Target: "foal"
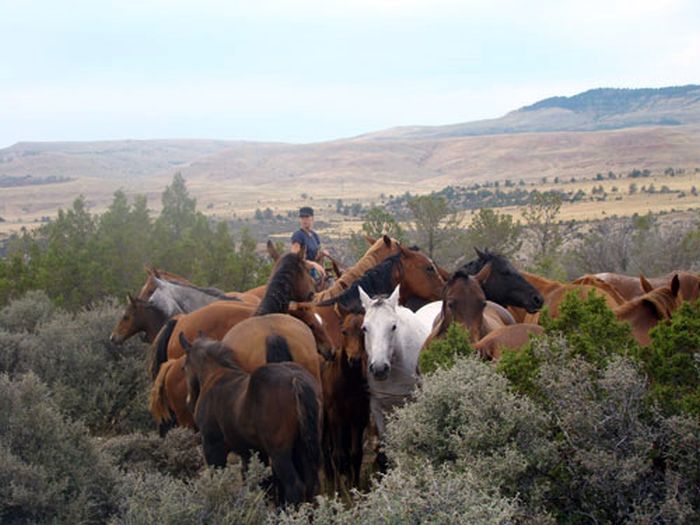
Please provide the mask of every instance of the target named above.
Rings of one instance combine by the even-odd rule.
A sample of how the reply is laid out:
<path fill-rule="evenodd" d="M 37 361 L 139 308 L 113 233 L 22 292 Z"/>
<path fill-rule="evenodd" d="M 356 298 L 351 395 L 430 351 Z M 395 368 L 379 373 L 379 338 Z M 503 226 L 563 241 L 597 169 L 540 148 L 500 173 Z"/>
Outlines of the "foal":
<path fill-rule="evenodd" d="M 297 364 L 289 362 L 268 364 L 259 368 L 250 374 L 241 369 L 228 348 L 220 342 L 199 338 L 192 344 L 181 334 L 180 341 L 186 353 L 184 368 L 188 385 L 188 403 L 200 431 L 205 458 L 208 465 L 225 466 L 228 453 L 233 452 L 241 456 L 245 470 L 252 452 L 258 452 L 264 462 L 269 458 L 280 505 L 295 504 L 312 500 L 318 489 L 318 472 L 320 465 L 320 426 L 321 393 L 317 382 L 307 370 Z M 272 341 L 267 350 L 279 353 L 279 345 Z"/>

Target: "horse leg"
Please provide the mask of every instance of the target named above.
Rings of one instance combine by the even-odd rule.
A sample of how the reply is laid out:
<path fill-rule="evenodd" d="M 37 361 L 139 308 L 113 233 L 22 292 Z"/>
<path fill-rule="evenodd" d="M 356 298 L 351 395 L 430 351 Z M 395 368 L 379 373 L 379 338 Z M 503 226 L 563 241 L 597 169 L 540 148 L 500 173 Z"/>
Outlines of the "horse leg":
<path fill-rule="evenodd" d="M 303 502 L 305 498 L 305 487 L 300 476 L 295 467 L 291 455 L 291 451 L 280 454 L 271 457 L 272 470 L 279 489 L 279 496 L 278 505 L 284 506 L 288 504 L 297 504 Z"/>
<path fill-rule="evenodd" d="M 222 467 L 226 466 L 227 451 L 224 442 L 223 436 L 218 430 L 216 431 L 202 432 L 202 444 L 206 463 L 211 466 Z"/>
<path fill-rule="evenodd" d="M 351 431 L 352 435 L 351 454 L 351 469 L 352 483 L 355 488 L 359 488 L 360 482 L 360 475 L 363 457 L 363 443 L 364 427 L 359 424 L 353 424 Z"/>
<path fill-rule="evenodd" d="M 370 410 L 375 422 L 376 427 L 379 440 L 379 449 L 375 460 L 375 464 L 381 473 L 386 473 L 388 465 L 388 460 L 383 450 L 385 431 L 386 427 L 383 410 L 375 400 L 371 398 L 370 403 Z"/>

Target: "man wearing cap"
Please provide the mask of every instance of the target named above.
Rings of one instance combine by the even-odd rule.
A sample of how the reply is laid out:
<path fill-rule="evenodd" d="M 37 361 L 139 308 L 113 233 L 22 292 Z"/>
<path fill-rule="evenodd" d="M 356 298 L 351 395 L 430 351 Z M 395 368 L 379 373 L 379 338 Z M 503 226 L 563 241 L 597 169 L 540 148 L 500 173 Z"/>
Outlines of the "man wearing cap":
<path fill-rule="evenodd" d="M 300 229 L 293 233 L 291 240 L 292 243 L 291 250 L 295 254 L 305 247 L 306 257 L 307 261 L 311 267 L 311 273 L 318 282 L 324 274 L 324 269 L 317 261 L 320 257 L 329 255 L 327 251 L 320 249 L 321 242 L 317 233 L 313 231 L 314 213 L 312 207 L 304 206 L 299 211 Z"/>

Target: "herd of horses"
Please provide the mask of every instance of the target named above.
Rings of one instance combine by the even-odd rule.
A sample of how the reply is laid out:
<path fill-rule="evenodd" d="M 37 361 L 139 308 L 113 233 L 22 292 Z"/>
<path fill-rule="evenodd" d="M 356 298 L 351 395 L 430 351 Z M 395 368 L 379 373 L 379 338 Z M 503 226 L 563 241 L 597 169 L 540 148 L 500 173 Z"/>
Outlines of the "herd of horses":
<path fill-rule="evenodd" d="M 560 303 L 569 292 L 585 297 L 594 292 L 603 297 L 619 320 L 628 322 L 639 345 L 649 345 L 649 329 L 669 317 L 682 301 L 696 301 L 700 293 L 700 278 L 691 272 L 675 272 L 655 279 L 635 278 L 609 273 L 587 275 L 570 283 L 557 282 L 516 269 L 503 255 L 477 250 L 475 259 L 449 273 L 416 247 L 408 247 L 386 236 L 371 240 L 367 253 L 354 265 L 320 285 L 310 276 L 303 253 L 279 255 L 268 242 L 268 250 L 277 263 L 267 284 L 247 291 L 225 293 L 216 289 L 200 287 L 164 270 L 147 269 L 147 281 L 136 296 L 128 295 L 126 308 L 109 338 L 117 345 L 138 333 L 151 347 L 151 372 L 153 380 L 149 407 L 163 434 L 175 424 L 198 430 L 207 464 L 225 466 L 230 451 L 240 456 L 244 471 L 253 452 L 272 468 L 272 492 L 279 505 L 309 501 L 319 490 L 321 473 L 335 492 L 359 486 L 367 436 L 376 436 L 376 469 L 386 469 L 386 459 L 381 451 L 388 414 L 411 398 L 420 380 L 418 355 L 432 341 L 442 337 L 451 323 L 459 323 L 468 329 L 475 350 L 484 360 L 497 361 L 505 349 L 519 349 L 542 330 L 537 320 L 544 306 L 556 318 Z"/>

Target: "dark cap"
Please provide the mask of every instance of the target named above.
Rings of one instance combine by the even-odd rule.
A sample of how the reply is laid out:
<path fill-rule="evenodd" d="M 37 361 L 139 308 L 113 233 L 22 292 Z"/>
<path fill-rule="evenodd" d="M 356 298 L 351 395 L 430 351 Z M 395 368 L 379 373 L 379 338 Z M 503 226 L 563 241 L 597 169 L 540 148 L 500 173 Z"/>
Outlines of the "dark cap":
<path fill-rule="evenodd" d="M 313 208 L 306 206 L 299 208 L 299 217 L 314 216 L 314 213 Z"/>

